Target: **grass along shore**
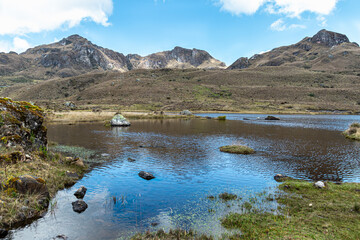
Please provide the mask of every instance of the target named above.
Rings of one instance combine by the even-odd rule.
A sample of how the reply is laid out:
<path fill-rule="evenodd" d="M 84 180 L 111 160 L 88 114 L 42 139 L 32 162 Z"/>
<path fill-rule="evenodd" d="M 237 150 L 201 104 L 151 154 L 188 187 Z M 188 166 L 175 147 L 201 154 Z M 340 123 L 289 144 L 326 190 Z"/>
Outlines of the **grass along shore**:
<path fill-rule="evenodd" d="M 279 185 L 275 192 L 270 192 L 264 193 L 266 201 L 277 201 L 279 205 L 278 209 L 274 212 L 268 212 L 260 207 L 264 202 L 247 202 L 243 203 L 245 210 L 240 213 L 233 212 L 227 215 L 220 220 L 223 227 L 229 230 L 238 230 L 242 233 L 232 233 L 226 234 L 219 239 L 359 239 L 360 233 L 360 183 L 346 183 L 338 184 L 329 182 L 325 183 L 325 188 L 321 189 L 315 186 L 314 183 L 300 180 L 288 180 Z M 135 235 L 132 239 L 215 239 L 211 236 L 198 235 L 192 231 L 177 230 L 173 230 L 167 233 L 161 230 L 154 233 L 149 232 Z M 234 196 L 232 201 L 237 201 Z"/>
<path fill-rule="evenodd" d="M 13 159 L 16 152 L 19 156 L 23 153 L 17 152 L 12 148 L 11 151 L 4 148 L 1 151 L 0 159 L 6 159 L 13 160 L 12 163 L 3 161 L 0 170 L 0 180 L 2 187 L 15 180 L 20 176 L 27 175 L 35 176 L 41 178 L 45 184 L 50 194 L 50 198 L 54 197 L 57 191 L 74 185 L 76 181 L 82 177 L 87 167 L 84 166 L 73 164 L 66 159 L 63 155 L 43 149 L 26 154 L 30 157 L 25 161 L 20 161 L 20 159 Z M 39 217 L 45 212 L 47 211 L 47 204 L 42 203 L 41 200 L 43 196 L 36 194 L 20 194 L 15 189 L 9 188 L 3 191 L 0 191 L 0 228 L 10 229 L 26 222 L 30 219 L 35 219 Z"/>

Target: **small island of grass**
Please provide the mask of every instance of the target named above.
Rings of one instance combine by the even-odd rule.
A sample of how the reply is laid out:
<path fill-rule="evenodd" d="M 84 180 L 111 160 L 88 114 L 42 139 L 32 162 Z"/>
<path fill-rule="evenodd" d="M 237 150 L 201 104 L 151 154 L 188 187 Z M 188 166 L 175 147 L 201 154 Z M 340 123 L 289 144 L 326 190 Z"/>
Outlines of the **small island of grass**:
<path fill-rule="evenodd" d="M 354 140 L 356 140 L 360 141 L 360 123 L 354 123 L 350 125 L 349 129 L 347 129 L 347 130 L 343 132 L 343 135 L 347 138 Z"/>
<path fill-rule="evenodd" d="M 251 154 L 255 153 L 254 149 L 251 148 L 246 146 L 240 145 L 228 145 L 226 146 L 220 147 L 220 151 L 223 152 L 238 154 Z"/>

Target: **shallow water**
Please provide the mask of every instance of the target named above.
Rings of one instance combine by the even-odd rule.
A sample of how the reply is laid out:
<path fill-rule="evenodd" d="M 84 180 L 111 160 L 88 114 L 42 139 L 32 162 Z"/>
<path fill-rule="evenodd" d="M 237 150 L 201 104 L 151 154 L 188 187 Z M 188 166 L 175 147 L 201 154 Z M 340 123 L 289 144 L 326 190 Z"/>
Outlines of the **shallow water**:
<path fill-rule="evenodd" d="M 24 228 L 13 231 L 8 239 L 50 239 L 62 233 L 72 239 L 126 239 L 134 233 L 140 231 L 183 227 L 218 236 L 225 231 L 220 225 L 219 218 L 230 211 L 241 211 L 241 203 L 252 198 L 259 198 L 259 193 L 276 185 L 273 176 L 278 173 L 309 180 L 360 181 L 360 143 L 347 140 L 340 134 L 350 123 L 360 120 L 358 116 L 332 116 L 282 115 L 280 121 L 267 121 L 256 119 L 265 115 L 241 114 L 227 114 L 228 121 L 206 120 L 133 120 L 131 128 L 107 128 L 98 124 L 62 125 L 49 125 L 49 139 L 64 145 L 75 145 L 108 154 L 108 161 L 96 167 L 72 188 L 59 192 L 54 200 L 54 211 L 43 218 Z M 89 189 L 84 199 L 90 207 L 83 213 L 79 214 L 72 211 L 71 202 L 76 200 L 73 194 L 76 189 L 83 185 Z M 235 155 L 220 152 L 218 147 L 230 144 L 245 144 L 257 150 L 254 155 Z M 227 204 L 207 199 L 208 195 L 216 195 L 225 191 L 237 194 L 244 199 Z M 142 170 L 152 172 L 157 177 L 150 181 L 143 180 L 137 174 Z M 263 207 L 276 210 L 276 203 L 272 202 Z M 160 224 L 152 228 L 151 223 L 156 223 Z M 216 118 L 217 114 L 206 114 Z M 241 121 L 244 117 L 251 120 Z M 131 163 L 128 158 L 136 159 Z"/>

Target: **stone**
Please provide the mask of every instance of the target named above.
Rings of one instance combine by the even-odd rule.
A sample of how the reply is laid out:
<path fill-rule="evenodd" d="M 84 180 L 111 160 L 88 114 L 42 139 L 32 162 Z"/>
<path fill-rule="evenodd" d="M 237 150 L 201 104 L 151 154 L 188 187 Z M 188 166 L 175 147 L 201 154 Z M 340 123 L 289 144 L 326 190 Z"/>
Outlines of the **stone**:
<path fill-rule="evenodd" d="M 190 111 L 188 110 L 184 110 L 180 112 L 180 115 L 190 116 L 194 114 Z"/>
<path fill-rule="evenodd" d="M 117 127 L 126 127 L 131 125 L 129 121 L 124 117 L 120 114 L 116 114 L 112 119 L 110 123 L 112 125 L 110 126 Z"/>
<path fill-rule="evenodd" d="M 82 199 L 83 199 L 87 191 L 87 188 L 83 186 L 82 186 L 73 194 L 77 197 L 75 198 Z"/>
<path fill-rule="evenodd" d="M 71 109 L 72 110 L 76 109 L 76 105 L 72 102 L 65 102 L 65 104 L 64 104 L 66 107 Z"/>
<path fill-rule="evenodd" d="M 325 183 L 321 181 L 316 181 L 318 182 L 314 183 L 314 186 L 321 189 L 324 188 L 325 188 Z"/>
<path fill-rule="evenodd" d="M 153 227 L 155 227 L 159 225 L 160 224 L 156 222 L 152 222 L 151 225 Z"/>
<path fill-rule="evenodd" d="M 278 182 L 283 182 L 289 180 L 293 179 L 292 178 L 285 175 L 279 174 L 278 174 L 274 176 L 274 180 Z"/>
<path fill-rule="evenodd" d="M 0 229 L 0 238 L 5 238 L 8 234 L 9 233 L 8 230 L 2 229 Z"/>
<path fill-rule="evenodd" d="M 268 116 L 264 119 L 267 120 L 279 120 L 281 119 L 273 116 Z"/>
<path fill-rule="evenodd" d="M 46 198 L 50 198 L 49 192 L 44 179 L 37 177 L 29 175 L 24 175 L 19 177 L 10 179 L 9 184 L 5 187 L 8 188 L 15 188 L 18 193 L 23 194 L 37 194 L 41 195 Z"/>
<path fill-rule="evenodd" d="M 76 172 L 65 171 L 67 172 L 65 173 L 66 175 L 67 176 L 71 178 L 77 178 L 78 180 L 79 176 Z"/>
<path fill-rule="evenodd" d="M 74 202 L 72 202 L 73 210 L 74 212 L 81 213 L 85 211 L 88 207 L 88 205 L 82 200 L 78 200 Z"/>
<path fill-rule="evenodd" d="M 82 159 L 81 158 L 78 158 L 74 159 L 74 160 L 73 164 L 79 167 L 84 168 L 85 168 L 85 165 Z"/>
<path fill-rule="evenodd" d="M 52 239 L 55 240 L 66 240 L 69 238 L 65 235 L 61 234 L 62 235 L 58 235 L 54 238 Z"/>
<path fill-rule="evenodd" d="M 150 180 L 155 178 L 152 174 L 144 171 L 140 171 L 138 175 L 142 178 L 146 180 Z"/>
<path fill-rule="evenodd" d="M 135 162 L 136 160 L 132 158 L 129 157 L 128 160 L 130 162 Z"/>

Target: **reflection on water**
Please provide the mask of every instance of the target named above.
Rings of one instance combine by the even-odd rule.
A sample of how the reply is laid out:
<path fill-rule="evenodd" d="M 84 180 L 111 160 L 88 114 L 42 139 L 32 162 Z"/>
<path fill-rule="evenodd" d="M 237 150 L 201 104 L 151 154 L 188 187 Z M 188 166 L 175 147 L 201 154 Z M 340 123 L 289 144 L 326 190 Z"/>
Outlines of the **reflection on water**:
<path fill-rule="evenodd" d="M 143 120 L 133 121 L 131 128 L 106 128 L 101 125 L 92 124 L 70 125 L 49 125 L 49 139 L 61 144 L 80 146 L 102 153 L 110 154 L 109 161 L 96 167 L 72 188 L 59 192 L 54 201 L 58 202 L 54 215 L 48 215 L 27 227 L 13 232 L 10 239 L 50 239 L 59 234 L 64 234 L 71 239 L 127 239 L 133 232 L 162 228 L 166 229 L 179 227 L 196 229 L 202 232 L 218 235 L 224 231 L 219 223 L 219 217 L 232 210 L 239 211 L 240 201 L 235 201 L 228 206 L 206 199 L 210 195 L 216 195 L 225 191 L 238 194 L 245 201 L 258 193 L 275 185 L 273 178 L 274 174 L 281 173 L 297 178 L 317 180 L 360 181 L 360 145 L 341 136 L 339 129 L 344 130 L 353 120 L 354 116 L 336 116 L 331 119 L 320 116 L 283 116 L 281 121 L 274 123 L 257 120 L 258 115 L 247 115 L 250 121 L 182 120 Z M 89 188 L 85 200 L 90 207 L 83 213 L 79 214 L 72 212 L 71 202 L 75 200 L 73 193 L 81 184 Z M 236 155 L 219 152 L 218 147 L 230 144 L 245 144 L 257 150 L 254 155 Z M 143 170 L 153 173 L 157 177 L 150 181 L 143 180 L 136 174 Z M 244 115 L 228 115 L 228 119 L 242 119 Z M 276 209 L 276 203 L 270 203 L 268 209 Z M 151 223 L 158 223 L 157 227 L 152 227 Z M 135 162 L 127 160 L 135 158 Z"/>

